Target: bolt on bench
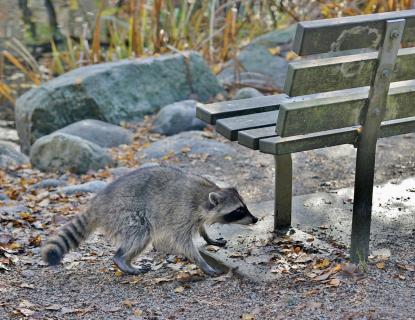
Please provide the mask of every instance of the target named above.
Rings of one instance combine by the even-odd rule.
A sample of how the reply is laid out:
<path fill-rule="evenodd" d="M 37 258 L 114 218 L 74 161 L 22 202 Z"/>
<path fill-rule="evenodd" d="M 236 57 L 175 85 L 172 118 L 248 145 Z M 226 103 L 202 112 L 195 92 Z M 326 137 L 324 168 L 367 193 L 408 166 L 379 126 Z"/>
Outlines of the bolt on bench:
<path fill-rule="evenodd" d="M 274 155 L 276 168 L 274 229 L 289 227 L 291 223 L 292 193 L 292 164 L 291 153 L 344 144 L 353 144 L 357 149 L 350 259 L 355 262 L 368 259 L 375 160 L 377 139 L 406 133 L 415 132 L 415 48 L 401 48 L 401 44 L 406 47 L 415 44 L 415 10 L 404 11 L 304 22 L 298 24 L 292 50 L 303 58 L 290 63 L 285 84 L 285 94 L 281 94 L 205 105 L 197 107 L 197 117 L 215 126 L 217 132 L 229 139 L 254 150 Z"/>

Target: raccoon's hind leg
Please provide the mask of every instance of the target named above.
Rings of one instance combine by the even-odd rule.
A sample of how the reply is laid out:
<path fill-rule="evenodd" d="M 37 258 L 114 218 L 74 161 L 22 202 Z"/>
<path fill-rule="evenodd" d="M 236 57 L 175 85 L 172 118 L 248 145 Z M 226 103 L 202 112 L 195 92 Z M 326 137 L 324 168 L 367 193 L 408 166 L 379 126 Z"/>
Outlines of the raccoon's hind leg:
<path fill-rule="evenodd" d="M 147 265 L 144 265 L 139 268 L 134 267 L 130 264 L 134 258 L 146 248 L 150 241 L 150 238 L 148 232 L 143 233 L 145 234 L 136 235 L 135 239 L 127 240 L 123 243 L 121 245 L 116 252 L 113 258 L 114 262 L 121 271 L 128 274 L 133 274 L 135 275 L 145 273 L 151 270 L 151 267 Z"/>
<path fill-rule="evenodd" d="M 207 233 L 204 225 L 202 224 L 199 229 L 199 233 L 208 244 L 217 246 L 222 247 L 226 245 L 227 241 L 223 239 L 220 239 L 214 240 L 209 237 Z"/>

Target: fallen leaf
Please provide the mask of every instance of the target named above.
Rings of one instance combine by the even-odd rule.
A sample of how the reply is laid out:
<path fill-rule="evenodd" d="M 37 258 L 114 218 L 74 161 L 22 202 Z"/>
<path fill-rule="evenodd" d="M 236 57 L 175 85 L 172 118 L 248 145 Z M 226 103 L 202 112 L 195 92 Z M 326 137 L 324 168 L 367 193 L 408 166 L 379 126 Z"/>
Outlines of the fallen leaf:
<path fill-rule="evenodd" d="M 315 264 L 313 268 L 316 269 L 323 269 L 330 265 L 330 263 L 329 259 L 325 258 L 326 259 L 323 259 L 319 262 L 316 264 Z"/>
<path fill-rule="evenodd" d="M 138 304 L 138 301 L 126 299 L 126 300 L 123 301 L 122 304 L 127 307 L 130 308 L 134 307 L 133 306 Z"/>
<path fill-rule="evenodd" d="M 107 312 L 116 312 L 121 310 L 122 309 L 118 306 L 108 306 L 104 305 L 101 309 L 102 311 Z"/>
<path fill-rule="evenodd" d="M 342 266 L 342 271 L 345 273 L 349 275 L 351 275 L 356 272 L 357 268 L 357 266 L 355 264 L 351 263 L 347 263 Z"/>
<path fill-rule="evenodd" d="M 117 269 L 114 274 L 116 277 L 120 277 L 124 274 L 123 273 L 121 270 Z"/>
<path fill-rule="evenodd" d="M 239 252 L 233 252 L 229 254 L 228 257 L 233 258 L 242 258 L 243 256 L 243 254 Z"/>
<path fill-rule="evenodd" d="M 385 263 L 384 262 L 380 262 L 376 264 L 376 267 L 379 269 L 384 269 L 385 267 Z"/>
<path fill-rule="evenodd" d="M 23 315 L 26 317 L 32 316 L 35 312 L 36 311 L 30 310 L 32 309 L 22 308 L 18 308 L 17 310 Z"/>
<path fill-rule="evenodd" d="M 174 292 L 179 293 L 181 293 L 186 289 L 182 286 L 180 286 L 176 288 L 175 287 Z"/>
<path fill-rule="evenodd" d="M 254 315 L 250 314 L 243 314 L 242 316 L 242 320 L 255 320 L 255 319 Z"/>
<path fill-rule="evenodd" d="M 217 252 L 220 248 L 220 247 L 213 245 L 207 245 L 206 248 L 207 250 L 213 252 Z"/>
<path fill-rule="evenodd" d="M 387 260 L 389 259 L 391 255 L 391 251 L 390 250 L 386 248 L 381 248 L 383 249 L 379 249 L 372 252 L 372 256 L 373 256 L 379 259 L 383 260 Z"/>
<path fill-rule="evenodd" d="M 301 252 L 301 247 L 297 246 L 295 248 L 294 246 L 294 251 L 297 255 L 298 254 Z"/>
<path fill-rule="evenodd" d="M 340 280 L 335 278 L 336 279 L 331 279 L 328 283 L 329 286 L 337 287 L 339 286 L 341 282 Z"/>
<path fill-rule="evenodd" d="M 135 317 L 141 317 L 143 313 L 143 312 L 142 310 L 137 308 L 138 309 L 135 309 L 133 313 Z"/>
<path fill-rule="evenodd" d="M 46 306 L 45 308 L 46 310 L 53 311 L 57 311 L 62 309 L 62 306 L 57 304 L 52 304 L 54 305 Z"/>
<path fill-rule="evenodd" d="M 333 272 L 329 271 L 313 278 L 314 281 L 324 281 L 328 279 L 332 273 Z"/>
<path fill-rule="evenodd" d="M 273 48 L 268 48 L 268 52 L 272 55 L 276 56 L 280 54 L 281 52 L 281 47 L 278 46 Z"/>
<path fill-rule="evenodd" d="M 23 288 L 34 289 L 34 285 L 25 283 L 22 283 L 18 286 L 21 288 Z"/>
<path fill-rule="evenodd" d="M 296 59 L 298 57 L 297 54 L 292 51 L 289 51 L 286 56 L 286 60 L 289 61 Z"/>

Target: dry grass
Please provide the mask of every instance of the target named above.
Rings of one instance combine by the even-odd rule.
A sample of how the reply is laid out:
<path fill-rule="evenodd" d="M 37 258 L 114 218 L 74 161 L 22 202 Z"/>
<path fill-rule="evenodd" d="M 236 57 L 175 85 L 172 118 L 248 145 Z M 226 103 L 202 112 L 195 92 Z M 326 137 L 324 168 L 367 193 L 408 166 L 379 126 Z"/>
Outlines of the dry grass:
<path fill-rule="evenodd" d="M 101 1 L 95 19 L 95 24 L 90 36 L 88 30 L 89 26 L 84 26 L 84 31 L 78 40 L 67 36 L 66 40 L 58 45 L 51 40 L 51 62 L 47 67 L 52 75 L 58 75 L 75 68 L 84 65 L 171 52 L 179 52 L 185 50 L 195 50 L 200 52 L 211 65 L 215 72 L 219 71 L 223 62 L 233 58 L 238 50 L 256 36 L 299 20 L 363 14 L 386 11 L 408 9 L 411 5 L 411 0 L 384 0 L 330 1 L 320 0 L 313 2 L 306 0 L 289 1 L 285 0 L 211 0 L 207 1 L 195 0 L 190 1 L 162 0 L 125 0 L 121 7 L 105 6 L 106 1 Z M 2 70 L 1 60 L 12 65 L 26 75 L 27 79 L 37 85 L 45 78 L 36 61 L 22 44 L 13 40 L 8 43 L 10 50 L 2 52 L 3 60 L 0 59 L 0 70 Z M 15 99 L 14 92 L 2 81 L 0 88 L 0 95 L 11 101 Z M 71 5 L 76 7 L 77 0 L 72 0 Z M 308 8 L 313 5 L 312 13 Z"/>

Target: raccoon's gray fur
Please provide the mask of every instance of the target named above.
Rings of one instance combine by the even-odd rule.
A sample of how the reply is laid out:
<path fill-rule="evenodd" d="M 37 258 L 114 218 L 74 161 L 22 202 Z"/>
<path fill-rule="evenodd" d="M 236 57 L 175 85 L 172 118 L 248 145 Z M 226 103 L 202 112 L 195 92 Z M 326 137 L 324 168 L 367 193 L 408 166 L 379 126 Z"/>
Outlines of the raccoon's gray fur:
<path fill-rule="evenodd" d="M 206 274 L 213 275 L 220 273 L 209 265 L 200 254 L 193 241 L 198 232 L 209 244 L 224 246 L 227 242 L 223 240 L 214 241 L 207 235 L 204 224 L 223 223 L 232 223 L 247 224 L 256 223 L 258 219 L 250 213 L 238 192 L 233 188 L 221 188 L 205 178 L 189 174 L 175 168 L 163 166 L 154 166 L 138 169 L 117 179 L 100 192 L 91 200 L 84 213 L 80 214 L 58 231 L 57 235 L 48 240 L 42 250 L 43 259 L 51 265 L 59 264 L 64 254 L 70 250 L 78 247 L 81 241 L 86 239 L 90 233 L 99 228 L 119 246 L 113 259 L 119 269 L 126 273 L 136 274 L 148 271 L 148 267 L 134 268 L 130 262 L 152 242 L 155 248 L 169 252 L 181 254 L 194 261 Z"/>

